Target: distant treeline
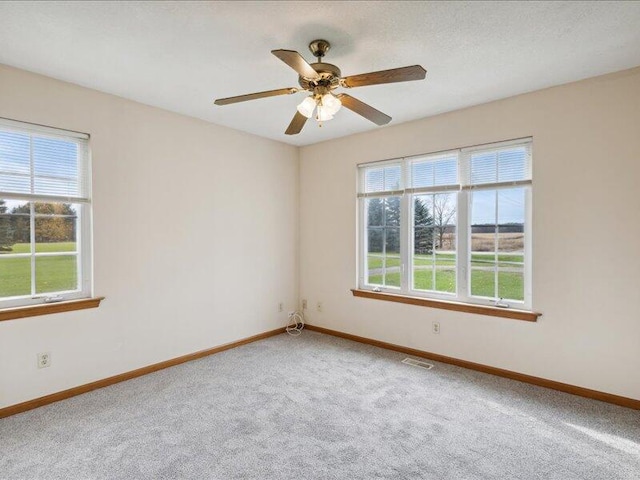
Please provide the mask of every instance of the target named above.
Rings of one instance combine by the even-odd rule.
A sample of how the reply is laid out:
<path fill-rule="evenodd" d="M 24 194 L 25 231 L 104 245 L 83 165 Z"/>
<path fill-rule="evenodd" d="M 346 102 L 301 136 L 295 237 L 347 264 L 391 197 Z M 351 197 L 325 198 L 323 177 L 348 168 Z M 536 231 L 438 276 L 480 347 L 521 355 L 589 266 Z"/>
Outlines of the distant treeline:
<path fill-rule="evenodd" d="M 495 233 L 496 229 L 500 233 L 524 233 L 524 225 L 515 223 L 508 223 L 499 225 L 489 224 L 476 224 L 471 226 L 472 233 L 476 234 Z M 455 233 L 456 225 L 444 225 L 439 227 L 443 230 L 444 234 L 450 234 Z"/>
<path fill-rule="evenodd" d="M 76 213 L 71 204 L 59 203 L 51 203 L 35 202 L 34 207 L 35 215 L 34 222 L 35 243 L 45 243 L 75 241 L 76 235 Z M 0 251 L 11 251 L 13 245 L 17 243 L 29 243 L 31 239 L 31 211 L 30 204 L 26 203 L 13 208 L 9 211 L 4 200 L 0 200 Z"/>
<path fill-rule="evenodd" d="M 506 223 L 497 225 L 493 224 L 475 224 L 471 226 L 471 232 L 480 234 L 481 233 L 495 233 L 497 228 L 499 233 L 524 233 L 524 224 L 518 223 Z"/>

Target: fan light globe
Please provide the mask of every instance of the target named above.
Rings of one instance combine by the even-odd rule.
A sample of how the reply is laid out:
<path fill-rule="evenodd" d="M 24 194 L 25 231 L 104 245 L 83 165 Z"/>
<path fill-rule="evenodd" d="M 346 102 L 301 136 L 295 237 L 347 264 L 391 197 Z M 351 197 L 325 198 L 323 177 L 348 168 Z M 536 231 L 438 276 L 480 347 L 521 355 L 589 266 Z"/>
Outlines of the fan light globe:
<path fill-rule="evenodd" d="M 329 120 L 333 119 L 333 115 L 329 108 L 326 108 L 328 107 L 322 105 L 318 105 L 316 118 L 318 122 L 328 121 Z"/>
<path fill-rule="evenodd" d="M 306 97 L 297 107 L 298 112 L 307 118 L 311 117 L 316 106 L 316 103 L 313 97 Z"/>
<path fill-rule="evenodd" d="M 326 93 L 322 98 L 322 105 L 333 117 L 341 107 L 341 101 L 331 93 Z"/>

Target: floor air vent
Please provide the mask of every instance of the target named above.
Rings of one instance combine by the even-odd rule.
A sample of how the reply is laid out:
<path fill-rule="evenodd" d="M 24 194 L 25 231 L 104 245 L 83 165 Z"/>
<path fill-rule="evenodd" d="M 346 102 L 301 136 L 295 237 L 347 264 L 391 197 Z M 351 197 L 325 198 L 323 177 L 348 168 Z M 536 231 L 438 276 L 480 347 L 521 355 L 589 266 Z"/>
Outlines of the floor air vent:
<path fill-rule="evenodd" d="M 410 358 L 406 358 L 401 362 L 403 363 L 414 366 L 429 370 L 429 369 L 433 368 L 434 365 L 423 361 Z"/>

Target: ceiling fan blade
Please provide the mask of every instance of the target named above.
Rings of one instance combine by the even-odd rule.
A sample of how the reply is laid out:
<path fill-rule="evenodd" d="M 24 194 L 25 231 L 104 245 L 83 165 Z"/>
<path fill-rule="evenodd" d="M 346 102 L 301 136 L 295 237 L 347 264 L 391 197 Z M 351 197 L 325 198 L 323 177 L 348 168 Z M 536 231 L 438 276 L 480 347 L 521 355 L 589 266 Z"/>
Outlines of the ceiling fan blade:
<path fill-rule="evenodd" d="M 281 50 L 272 50 L 271 53 L 277 57 L 297 72 L 301 76 L 313 80 L 320 78 L 318 74 L 300 54 L 296 51 L 279 49 Z"/>
<path fill-rule="evenodd" d="M 354 87 L 391 83 L 418 80 L 424 79 L 426 75 L 426 70 L 420 65 L 409 66 L 393 69 L 350 76 L 342 79 L 342 85 L 349 88 Z"/>
<path fill-rule="evenodd" d="M 285 133 L 285 134 L 290 135 L 294 135 L 300 133 L 305 124 L 308 118 L 298 112 L 294 116 Z"/>
<path fill-rule="evenodd" d="M 216 99 L 214 103 L 217 105 L 225 105 L 257 99 L 274 96 L 290 94 L 297 93 L 300 89 L 291 87 L 292 88 L 286 88 L 274 90 L 266 91 L 243 95 L 219 99 Z"/>
<path fill-rule="evenodd" d="M 390 122 L 392 118 L 389 116 L 365 103 L 349 95 L 342 93 L 336 95 L 340 100 L 343 106 L 350 110 L 379 125 L 384 125 Z"/>

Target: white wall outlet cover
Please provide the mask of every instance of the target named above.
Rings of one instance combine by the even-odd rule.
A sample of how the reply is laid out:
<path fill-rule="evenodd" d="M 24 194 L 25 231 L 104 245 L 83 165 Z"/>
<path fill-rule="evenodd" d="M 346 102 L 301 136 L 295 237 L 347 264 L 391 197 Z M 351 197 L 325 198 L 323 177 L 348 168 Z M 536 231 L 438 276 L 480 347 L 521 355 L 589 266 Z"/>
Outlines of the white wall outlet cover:
<path fill-rule="evenodd" d="M 37 367 L 40 368 L 45 368 L 50 366 L 51 364 L 51 354 L 48 352 L 44 352 L 42 353 L 38 353 L 37 356 Z"/>

